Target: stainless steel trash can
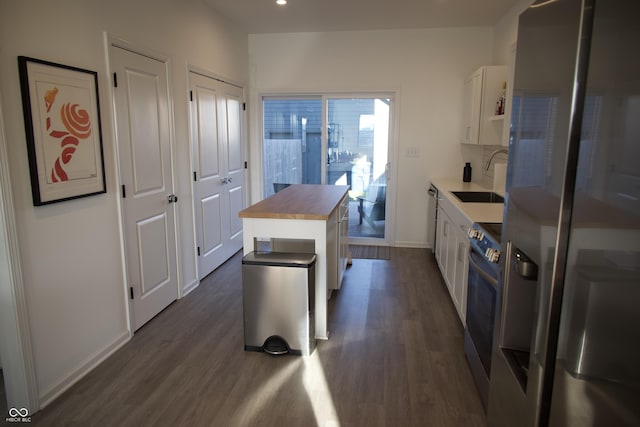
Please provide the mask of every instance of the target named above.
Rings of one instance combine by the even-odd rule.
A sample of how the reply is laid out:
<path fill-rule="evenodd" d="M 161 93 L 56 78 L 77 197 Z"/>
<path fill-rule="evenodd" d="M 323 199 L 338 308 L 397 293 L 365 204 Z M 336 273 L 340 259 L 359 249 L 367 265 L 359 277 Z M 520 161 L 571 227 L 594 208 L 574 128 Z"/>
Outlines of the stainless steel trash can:
<path fill-rule="evenodd" d="M 243 257 L 242 265 L 243 308 L 245 351 L 262 351 L 272 354 L 287 354 L 310 355 L 316 346 L 315 331 L 315 269 L 316 255 L 304 253 L 258 252 L 251 252 Z"/>

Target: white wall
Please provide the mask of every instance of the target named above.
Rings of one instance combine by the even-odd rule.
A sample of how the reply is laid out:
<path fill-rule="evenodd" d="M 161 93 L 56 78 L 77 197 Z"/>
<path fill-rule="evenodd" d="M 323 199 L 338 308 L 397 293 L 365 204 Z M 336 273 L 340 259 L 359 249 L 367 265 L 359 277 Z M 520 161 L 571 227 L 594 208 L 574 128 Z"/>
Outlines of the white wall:
<path fill-rule="evenodd" d="M 251 69 L 251 115 L 258 118 L 261 94 L 278 92 L 391 91 L 397 91 L 397 154 L 395 167 L 396 212 L 395 246 L 427 247 L 427 188 L 431 177 L 446 176 L 462 176 L 464 161 L 460 142 L 462 102 L 462 83 L 465 76 L 480 66 L 492 63 L 493 47 L 493 28 L 488 27 L 471 28 L 284 34 L 249 35 L 249 46 Z M 252 191 L 255 200 L 261 193 L 261 179 L 254 166 L 260 164 L 261 131 L 258 120 L 253 120 L 251 129 Z M 406 152 L 409 147 L 418 147 L 419 157 L 407 157 Z"/>
<path fill-rule="evenodd" d="M 513 84 L 513 66 L 515 45 L 517 40 L 518 19 L 520 14 L 531 4 L 533 0 L 518 0 L 506 14 L 498 21 L 494 27 L 493 59 L 492 64 L 507 66 L 507 96 L 510 95 Z M 487 172 L 483 169 L 489 156 L 495 149 L 504 147 L 494 146 L 485 147 L 481 146 L 463 145 L 461 149 L 465 160 L 470 162 L 473 168 L 472 181 L 491 186 L 493 185 L 493 169 Z M 503 131 L 503 145 L 507 145 L 508 131 L 508 123 L 505 123 L 505 128 Z M 506 122 L 510 122 L 510 99 L 507 102 Z"/>
<path fill-rule="evenodd" d="M 509 59 L 509 52 L 511 45 L 516 44 L 517 36 L 518 21 L 519 15 L 535 0 L 518 0 L 514 5 L 500 20 L 495 26 L 495 38 L 493 58 L 496 64 L 507 64 Z"/>
<path fill-rule="evenodd" d="M 114 128 L 104 38 L 105 31 L 143 49 L 152 50 L 170 58 L 175 124 L 174 165 L 176 193 L 179 197 L 178 224 L 181 287 L 188 288 L 197 283 L 191 189 L 188 121 L 187 72 L 188 63 L 241 83 L 248 80 L 248 57 L 247 36 L 236 31 L 199 0 L 57 0 L 3 0 L 0 4 L 0 86 L 22 270 L 34 356 L 37 384 L 41 403 L 46 403 L 129 337 L 119 221 Z M 100 101 L 108 194 L 39 207 L 32 205 L 17 61 L 19 54 L 97 71 L 99 75 Z"/>

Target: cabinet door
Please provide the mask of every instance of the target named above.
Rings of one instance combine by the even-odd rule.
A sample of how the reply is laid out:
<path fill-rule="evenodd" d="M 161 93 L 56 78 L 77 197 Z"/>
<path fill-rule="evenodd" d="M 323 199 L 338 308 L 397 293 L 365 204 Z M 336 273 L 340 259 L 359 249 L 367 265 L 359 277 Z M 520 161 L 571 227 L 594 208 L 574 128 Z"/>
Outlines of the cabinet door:
<path fill-rule="evenodd" d="M 438 208 L 437 228 L 438 236 L 436 242 L 436 254 L 439 267 L 444 280 L 450 293 L 452 293 L 456 274 L 455 269 L 456 253 L 456 235 L 452 221 L 444 209 Z"/>
<path fill-rule="evenodd" d="M 468 238 L 466 233 L 461 227 L 455 232 L 456 238 L 455 242 L 456 246 L 456 269 L 456 275 L 453 287 L 452 297 L 463 325 L 465 325 L 466 315 L 467 286 L 468 274 L 468 255 L 469 247 Z"/>
<path fill-rule="evenodd" d="M 335 209 L 328 219 L 326 224 L 327 264 L 327 291 L 335 289 L 339 289 L 338 276 L 339 278 L 339 209 Z"/>
<path fill-rule="evenodd" d="M 480 121 L 480 112 L 482 92 L 482 83 L 483 69 L 481 68 L 466 78 L 464 84 L 463 128 L 462 143 L 477 144 Z"/>
<path fill-rule="evenodd" d="M 447 227 L 447 247 L 446 249 L 447 253 L 446 258 L 447 260 L 445 274 L 445 279 L 451 296 L 455 304 L 454 289 L 457 273 L 457 236 L 456 225 L 448 216 L 445 226 Z"/>
<path fill-rule="evenodd" d="M 472 87 L 471 110 L 471 122 L 472 126 L 471 133 L 471 143 L 475 144 L 479 143 L 480 133 L 480 129 L 483 111 L 482 110 L 483 87 L 484 77 L 484 68 L 481 68 L 472 75 Z"/>
<path fill-rule="evenodd" d="M 441 272 L 443 276 L 445 275 L 446 267 L 447 236 L 448 224 L 445 228 L 445 223 L 448 223 L 448 218 L 444 211 L 441 207 L 438 207 L 437 212 L 437 219 L 436 232 L 437 232 L 435 257 Z"/>

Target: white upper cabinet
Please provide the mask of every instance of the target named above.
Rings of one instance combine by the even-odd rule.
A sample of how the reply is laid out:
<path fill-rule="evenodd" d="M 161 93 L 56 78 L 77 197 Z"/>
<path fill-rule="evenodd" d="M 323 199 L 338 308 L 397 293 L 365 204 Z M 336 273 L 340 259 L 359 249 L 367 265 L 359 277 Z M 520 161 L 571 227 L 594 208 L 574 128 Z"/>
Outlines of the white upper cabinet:
<path fill-rule="evenodd" d="M 503 129 L 504 115 L 496 116 L 496 105 L 503 91 L 503 86 L 506 82 L 507 72 L 507 66 L 483 66 L 467 77 L 464 82 L 464 107 L 463 116 L 462 143 L 488 145 L 501 145 Z"/>

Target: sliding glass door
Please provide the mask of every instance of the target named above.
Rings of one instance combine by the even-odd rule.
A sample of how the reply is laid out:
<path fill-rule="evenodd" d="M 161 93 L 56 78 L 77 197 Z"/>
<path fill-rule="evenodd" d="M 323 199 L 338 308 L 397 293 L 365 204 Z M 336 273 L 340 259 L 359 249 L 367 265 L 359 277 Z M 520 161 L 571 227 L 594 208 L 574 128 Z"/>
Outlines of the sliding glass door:
<path fill-rule="evenodd" d="M 389 240 L 388 229 L 388 183 L 390 164 L 391 106 L 393 105 L 391 96 L 327 96 L 263 97 L 263 122 L 264 196 L 268 197 L 288 185 L 301 183 L 339 185 L 349 185 L 350 203 L 349 236 L 351 241 L 384 244 Z"/>

